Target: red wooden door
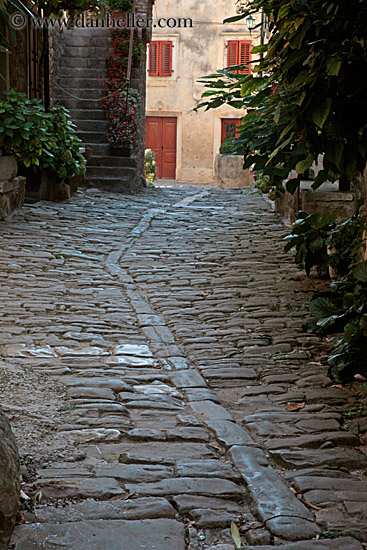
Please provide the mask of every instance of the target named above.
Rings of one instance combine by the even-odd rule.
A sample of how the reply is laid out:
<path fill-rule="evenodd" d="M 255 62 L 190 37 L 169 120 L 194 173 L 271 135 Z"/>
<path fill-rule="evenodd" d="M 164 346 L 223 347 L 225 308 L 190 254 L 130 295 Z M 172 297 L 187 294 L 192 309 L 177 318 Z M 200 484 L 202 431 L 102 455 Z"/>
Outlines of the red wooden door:
<path fill-rule="evenodd" d="M 146 122 L 146 148 L 149 148 L 154 151 L 156 164 L 157 164 L 157 178 L 164 178 L 175 179 L 176 175 L 176 147 L 177 121 L 176 117 L 147 117 Z"/>

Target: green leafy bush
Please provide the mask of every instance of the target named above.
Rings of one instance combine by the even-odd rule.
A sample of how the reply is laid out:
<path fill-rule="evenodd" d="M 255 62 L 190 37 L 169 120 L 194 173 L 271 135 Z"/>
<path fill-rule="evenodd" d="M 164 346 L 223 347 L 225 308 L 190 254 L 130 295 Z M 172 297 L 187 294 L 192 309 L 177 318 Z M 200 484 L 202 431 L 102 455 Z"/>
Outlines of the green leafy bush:
<path fill-rule="evenodd" d="M 357 374 L 367 377 L 367 357 L 366 353 L 367 345 L 367 262 L 363 261 L 357 264 L 348 274 L 344 280 L 332 283 L 330 292 L 317 294 L 311 302 L 311 310 L 315 316 L 316 326 L 315 331 L 321 335 L 343 333 L 335 342 L 329 361 L 331 372 L 336 378 L 342 381 L 352 381 Z"/>
<path fill-rule="evenodd" d="M 29 100 L 24 94 L 11 90 L 0 95 L 0 153 L 3 155 L 15 155 L 19 161 L 27 167 L 31 165 L 39 165 L 40 159 L 52 130 L 51 115 L 46 113 L 41 101 L 38 99 Z"/>
<path fill-rule="evenodd" d="M 309 215 L 306 212 L 300 211 L 296 213 L 296 221 L 292 227 L 292 233 L 285 238 L 286 243 L 285 248 L 286 252 L 295 247 L 296 251 L 295 261 L 298 265 L 302 265 L 309 276 L 312 267 L 315 265 L 320 275 L 325 275 L 327 270 L 328 263 L 327 248 L 326 242 L 330 231 L 336 226 L 336 215 L 328 210 L 325 214 L 317 213 Z"/>
<path fill-rule="evenodd" d="M 152 183 L 155 181 L 156 177 L 157 168 L 156 165 L 154 152 L 150 149 L 146 149 L 145 152 L 145 172 L 146 178 L 148 182 Z"/>
<path fill-rule="evenodd" d="M 100 2 L 99 2 L 101 9 L 107 11 L 119 11 L 124 13 L 131 12 L 132 8 L 132 0 L 104 0 Z"/>
<path fill-rule="evenodd" d="M 345 276 L 360 260 L 361 252 L 361 245 L 363 237 L 364 225 L 361 217 L 358 212 L 356 214 L 344 222 L 336 225 L 330 232 L 326 240 L 326 245 L 331 252 L 328 257 L 328 263 L 337 273 L 339 277 Z"/>
<path fill-rule="evenodd" d="M 39 169 L 54 173 L 61 180 L 65 180 L 68 184 L 74 175 L 81 175 L 85 173 L 85 160 L 79 150 L 82 145 L 82 141 L 75 133 L 75 126 L 72 121 L 68 110 L 61 106 L 54 106 L 50 111 L 50 119 L 52 127 L 48 141 L 40 160 Z"/>
<path fill-rule="evenodd" d="M 234 148 L 233 143 L 234 145 L 234 139 L 232 138 L 226 138 L 221 145 L 219 151 L 220 154 L 226 154 L 228 155 L 235 154 L 234 152 Z"/>

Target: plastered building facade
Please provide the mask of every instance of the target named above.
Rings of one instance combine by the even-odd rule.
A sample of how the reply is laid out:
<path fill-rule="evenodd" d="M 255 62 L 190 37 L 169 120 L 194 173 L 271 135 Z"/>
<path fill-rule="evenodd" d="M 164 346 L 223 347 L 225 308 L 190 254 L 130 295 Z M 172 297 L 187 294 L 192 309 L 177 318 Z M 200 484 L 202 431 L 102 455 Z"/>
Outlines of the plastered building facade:
<path fill-rule="evenodd" d="M 205 112 L 202 108 L 197 113 L 193 110 L 201 101 L 201 95 L 205 88 L 197 79 L 228 66 L 228 50 L 230 43 L 238 42 L 255 45 L 260 42 L 256 28 L 251 37 L 244 20 L 235 23 L 223 24 L 223 20 L 236 14 L 236 6 L 233 0 L 221 0 L 214 2 L 189 0 L 184 3 L 177 0 L 159 0 L 154 7 L 153 13 L 154 21 L 152 42 L 166 41 L 171 47 L 171 60 L 159 58 L 147 63 L 147 126 L 146 135 L 147 147 L 155 148 L 160 177 L 171 177 L 186 181 L 212 182 L 214 178 L 214 162 L 229 122 L 233 119 L 235 124 L 246 112 L 229 106 L 225 106 Z M 166 19 L 165 28 L 158 28 L 158 21 L 161 17 Z M 161 71 L 153 66 L 155 62 L 162 63 Z M 183 22 L 187 18 L 192 19 L 192 28 L 189 22 Z"/>

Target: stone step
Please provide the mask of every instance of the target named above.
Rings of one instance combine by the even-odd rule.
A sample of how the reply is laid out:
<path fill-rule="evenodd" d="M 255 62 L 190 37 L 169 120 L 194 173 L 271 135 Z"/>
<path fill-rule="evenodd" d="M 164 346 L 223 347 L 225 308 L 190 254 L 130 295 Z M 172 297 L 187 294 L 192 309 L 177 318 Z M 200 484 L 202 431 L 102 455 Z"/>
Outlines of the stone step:
<path fill-rule="evenodd" d="M 102 48 L 108 48 L 110 44 L 110 40 L 108 31 L 102 36 L 95 36 L 93 31 L 93 37 L 88 35 L 81 35 L 76 30 L 74 33 L 66 36 L 62 43 L 62 47 L 70 48 L 75 47 L 88 47 L 93 43 L 93 47 Z"/>
<path fill-rule="evenodd" d="M 97 177 L 93 177 L 89 178 L 87 174 L 86 179 L 87 184 L 92 187 L 96 187 L 114 193 L 131 193 L 131 187 L 132 177 L 120 177 L 122 178 L 107 177 L 101 178 Z"/>
<path fill-rule="evenodd" d="M 59 74 L 62 74 L 63 77 L 76 78 L 103 78 L 105 74 L 105 67 L 101 68 L 79 67 L 65 67 L 65 66 L 59 69 Z"/>
<path fill-rule="evenodd" d="M 107 124 L 106 120 L 82 120 L 78 121 L 74 119 L 74 123 L 76 124 L 78 131 L 78 133 L 83 132 L 95 132 L 101 134 L 101 133 L 105 133 L 107 130 Z"/>
<path fill-rule="evenodd" d="M 76 109 L 71 109 L 70 112 L 72 119 L 78 127 L 81 122 L 88 121 L 88 122 L 93 121 L 105 121 L 105 113 L 103 109 L 92 109 L 90 110 L 86 109 L 82 110 Z"/>
<path fill-rule="evenodd" d="M 109 155 L 109 147 L 108 143 L 98 143 L 92 142 L 90 143 L 84 143 L 84 145 L 91 153 L 92 157 L 97 156 L 104 156 Z"/>
<path fill-rule="evenodd" d="M 118 179 L 124 177 L 132 178 L 135 172 L 135 168 L 128 166 L 94 166 L 88 165 L 87 172 L 87 179 L 94 178 L 105 178 L 105 177 Z"/>
<path fill-rule="evenodd" d="M 58 77 L 56 81 L 58 85 L 66 89 L 73 88 L 85 89 L 86 90 L 91 88 L 94 89 L 101 89 L 104 94 L 105 87 L 103 83 L 103 78 L 101 74 L 96 77 L 92 77 L 87 73 L 81 75 L 67 76 L 61 75 L 63 76 Z"/>
<path fill-rule="evenodd" d="M 64 98 L 58 98 L 54 103 L 63 105 L 70 110 L 76 109 L 79 110 L 101 110 L 102 108 L 101 104 L 101 100 L 93 99 L 89 100 L 83 99 L 77 99 L 70 96 L 68 97 L 65 96 Z"/>
<path fill-rule="evenodd" d="M 87 43 L 83 46 L 72 46 L 68 47 L 64 42 L 61 47 L 61 51 L 63 56 L 63 61 L 67 60 L 64 58 L 71 59 L 75 59 L 84 58 L 85 55 L 87 59 L 101 60 L 105 61 L 107 50 L 105 46 L 101 47 L 97 47 L 91 46 L 91 42 Z"/>
<path fill-rule="evenodd" d="M 88 163 L 88 167 L 94 166 L 98 167 L 103 166 L 107 167 L 112 166 L 110 167 L 122 166 L 131 167 L 135 168 L 137 163 L 136 162 L 136 157 L 122 157 L 102 155 L 94 155 Z"/>
<path fill-rule="evenodd" d="M 75 27 L 74 29 L 64 31 L 63 35 L 63 40 L 67 41 L 72 40 L 76 38 L 83 38 L 86 40 L 90 40 L 92 41 L 97 38 L 104 38 L 109 35 L 109 29 L 105 28 L 79 28 Z"/>
<path fill-rule="evenodd" d="M 74 57 L 63 56 L 59 68 L 59 74 L 63 72 L 64 68 L 70 67 L 71 68 L 85 68 L 100 69 L 105 69 L 105 55 L 93 58 L 88 56 L 82 57 L 84 56 Z"/>
<path fill-rule="evenodd" d="M 78 131 L 77 133 L 78 135 L 82 140 L 84 144 L 92 143 L 97 144 L 107 144 L 108 142 L 108 137 L 106 131 L 94 132 Z"/>
<path fill-rule="evenodd" d="M 91 100 L 97 99 L 101 100 L 104 95 L 103 91 L 101 87 L 98 88 L 82 89 L 78 87 L 73 87 L 65 88 L 66 92 L 58 86 L 56 86 L 55 91 L 55 99 L 63 98 L 65 93 L 70 94 L 70 98 L 71 97 L 77 98 L 82 100 L 86 99 Z"/>

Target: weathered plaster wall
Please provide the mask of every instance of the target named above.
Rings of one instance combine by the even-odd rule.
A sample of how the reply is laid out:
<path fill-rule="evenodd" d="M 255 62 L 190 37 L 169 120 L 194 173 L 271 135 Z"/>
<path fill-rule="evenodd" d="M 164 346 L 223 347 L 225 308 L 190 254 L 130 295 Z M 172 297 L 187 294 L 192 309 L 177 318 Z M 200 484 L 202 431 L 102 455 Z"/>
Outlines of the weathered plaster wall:
<path fill-rule="evenodd" d="M 192 18 L 193 28 L 153 28 L 153 40 L 165 39 L 173 41 L 173 75 L 169 77 L 148 77 L 147 92 L 147 116 L 178 116 L 177 145 L 177 164 L 176 175 L 178 179 L 209 182 L 214 180 L 214 158 L 220 147 L 221 137 L 221 118 L 240 118 L 246 112 L 225 106 L 215 110 L 194 112 L 193 110 L 201 101 L 201 94 L 205 89 L 198 79 L 226 66 L 227 53 L 226 46 L 229 39 L 252 40 L 244 21 L 236 24 L 222 24 L 225 18 L 235 15 L 235 5 L 233 0 L 221 0 L 211 3 L 189 0 L 183 3 L 178 0 L 159 0 L 154 8 L 154 18 Z M 257 44 L 258 40 L 253 39 L 253 45 Z"/>

